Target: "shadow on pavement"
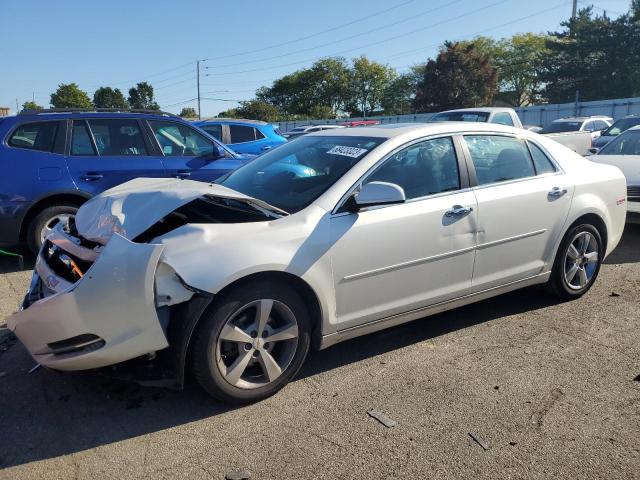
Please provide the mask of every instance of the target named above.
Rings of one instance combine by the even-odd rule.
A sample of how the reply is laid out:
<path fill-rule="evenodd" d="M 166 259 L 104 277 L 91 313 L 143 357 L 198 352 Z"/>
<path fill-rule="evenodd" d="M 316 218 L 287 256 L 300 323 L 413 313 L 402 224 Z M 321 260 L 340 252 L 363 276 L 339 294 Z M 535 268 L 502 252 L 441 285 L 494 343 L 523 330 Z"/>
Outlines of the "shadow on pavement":
<path fill-rule="evenodd" d="M 620 243 L 616 249 L 611 253 L 604 263 L 609 264 L 616 264 L 635 263 L 640 262 L 640 224 L 627 223 Z"/>
<path fill-rule="evenodd" d="M 22 346 L 17 344 L 5 352 L 0 351 L 0 371 L 6 374 L 0 377 L 0 469 L 78 452 L 216 416 L 236 409 L 211 400 L 199 387 L 189 384 L 183 393 L 140 386 L 105 378 L 94 373 L 60 373 L 43 369 L 29 374 L 33 361 Z M 533 311 L 555 305 L 555 300 L 537 288 L 528 288 L 342 343 L 321 352 L 312 352 L 297 378 L 302 379 L 449 333 L 506 316 Z M 629 225 L 620 246 L 609 258 L 607 263 L 624 263 L 640 261 L 639 245 L 640 227 Z"/>

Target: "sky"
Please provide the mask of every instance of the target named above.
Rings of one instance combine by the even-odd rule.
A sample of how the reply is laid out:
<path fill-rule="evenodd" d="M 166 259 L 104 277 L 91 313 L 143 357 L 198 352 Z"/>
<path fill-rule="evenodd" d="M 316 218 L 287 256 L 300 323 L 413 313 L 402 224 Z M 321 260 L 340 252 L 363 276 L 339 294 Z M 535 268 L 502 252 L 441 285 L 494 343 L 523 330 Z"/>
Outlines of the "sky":
<path fill-rule="evenodd" d="M 203 116 L 212 116 L 253 97 L 255 90 L 290 72 L 308 66 L 319 58 L 338 55 L 350 58 L 364 54 L 401 72 L 436 55 L 438 47 L 443 41 L 469 39 L 479 34 L 499 38 L 529 31 L 540 33 L 557 30 L 561 22 L 571 16 L 572 0 L 232 0 L 127 0 L 0 0 L 0 56 L 2 63 L 0 78 L 0 106 L 8 106 L 15 113 L 17 99 L 19 104 L 34 98 L 38 104 L 48 106 L 51 93 L 62 83 L 76 82 L 92 98 L 96 88 L 103 86 L 118 88 L 127 96 L 128 89 L 143 80 L 154 86 L 156 99 L 164 110 L 177 113 L 185 106 L 196 107 L 196 61 L 200 60 L 201 107 Z M 605 9 L 612 18 L 627 10 L 631 0 L 598 0 L 593 2 L 579 1 L 579 7 L 593 5 L 599 14 Z"/>

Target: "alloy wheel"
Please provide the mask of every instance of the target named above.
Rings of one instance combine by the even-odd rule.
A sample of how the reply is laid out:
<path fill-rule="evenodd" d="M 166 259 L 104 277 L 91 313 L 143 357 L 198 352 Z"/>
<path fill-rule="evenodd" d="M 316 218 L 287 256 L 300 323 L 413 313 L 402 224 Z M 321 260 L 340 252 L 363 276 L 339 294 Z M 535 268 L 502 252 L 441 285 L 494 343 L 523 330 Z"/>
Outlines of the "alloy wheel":
<path fill-rule="evenodd" d="M 598 243 L 595 237 L 589 232 L 582 231 L 575 236 L 569 245 L 565 254 L 564 269 L 564 276 L 567 286 L 573 290 L 580 290 L 588 286 L 597 270 L 599 259 Z"/>
<path fill-rule="evenodd" d="M 53 230 L 56 226 L 60 223 L 68 224 L 69 220 L 74 215 L 68 214 L 59 214 L 52 217 L 45 222 L 41 230 L 40 235 L 40 239 L 41 245 L 46 238 Z"/>
<path fill-rule="evenodd" d="M 279 378 L 291 363 L 296 353 L 299 331 L 295 315 L 284 303 L 270 299 L 260 299 L 245 305 L 234 311 L 226 321 L 218 336 L 215 348 L 215 358 L 218 369 L 227 382 L 238 388 L 251 389 L 267 385 Z"/>

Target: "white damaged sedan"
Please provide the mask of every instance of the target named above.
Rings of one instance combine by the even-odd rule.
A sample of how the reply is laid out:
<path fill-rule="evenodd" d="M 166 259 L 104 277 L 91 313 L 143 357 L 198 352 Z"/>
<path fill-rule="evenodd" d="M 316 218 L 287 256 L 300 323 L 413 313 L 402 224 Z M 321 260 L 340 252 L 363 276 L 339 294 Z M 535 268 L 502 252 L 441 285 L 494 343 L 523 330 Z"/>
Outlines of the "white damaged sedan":
<path fill-rule="evenodd" d="M 38 256 L 33 279 L 20 311 L 7 322 L 38 363 L 56 370 L 78 370 L 105 367 L 139 357 L 161 362 L 179 387 L 188 369 L 210 394 L 226 402 L 250 402 L 269 396 L 290 381 L 300 368 L 311 346 L 321 349 L 347 339 L 534 284 L 546 284 L 551 292 L 564 299 L 578 298 L 595 282 L 602 261 L 618 245 L 625 222 L 626 183 L 623 174 L 615 167 L 592 163 L 557 143 L 531 132 L 497 124 L 453 123 L 393 125 L 312 133 L 269 152 L 212 184 L 184 180 L 140 179 L 118 186 L 87 202 L 67 225 L 61 225 L 47 239 Z"/>

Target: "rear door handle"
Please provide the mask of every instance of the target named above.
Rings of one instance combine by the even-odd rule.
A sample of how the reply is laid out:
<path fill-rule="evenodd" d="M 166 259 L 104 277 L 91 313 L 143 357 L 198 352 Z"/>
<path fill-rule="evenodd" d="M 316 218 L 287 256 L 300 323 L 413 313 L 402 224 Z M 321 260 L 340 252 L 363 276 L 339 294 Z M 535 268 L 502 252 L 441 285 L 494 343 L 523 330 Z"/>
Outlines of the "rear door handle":
<path fill-rule="evenodd" d="M 564 188 L 554 187 L 549 193 L 548 191 L 548 196 L 552 198 L 559 198 L 566 194 L 568 189 Z"/>
<path fill-rule="evenodd" d="M 466 207 L 459 205 L 454 205 L 453 207 L 445 212 L 445 216 L 448 217 L 460 217 L 468 214 L 472 212 L 474 208 L 470 207 Z"/>
<path fill-rule="evenodd" d="M 185 170 L 181 170 L 176 173 L 176 178 L 181 178 L 183 179 L 188 177 L 192 174 L 190 172 Z"/>
<path fill-rule="evenodd" d="M 273 147 L 269 146 L 263 146 L 261 149 L 261 150 L 266 151 L 271 149 Z"/>
<path fill-rule="evenodd" d="M 88 182 L 95 181 L 99 180 L 103 178 L 103 174 L 92 173 L 88 173 L 80 176 L 80 179 Z"/>

